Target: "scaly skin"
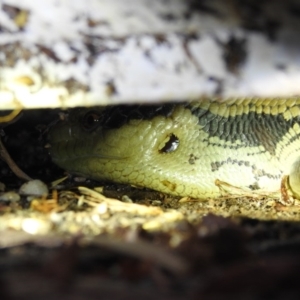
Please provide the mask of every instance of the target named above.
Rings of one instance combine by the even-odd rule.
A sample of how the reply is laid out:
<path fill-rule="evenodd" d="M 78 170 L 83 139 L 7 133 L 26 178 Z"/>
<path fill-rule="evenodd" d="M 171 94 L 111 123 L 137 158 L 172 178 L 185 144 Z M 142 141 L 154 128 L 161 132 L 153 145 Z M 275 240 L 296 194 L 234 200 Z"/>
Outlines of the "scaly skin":
<path fill-rule="evenodd" d="M 206 100 L 182 104 L 166 104 L 156 108 L 137 106 L 130 106 L 84 109 L 78 109 L 70 113 L 69 118 L 52 129 L 49 136 L 51 146 L 50 151 L 53 161 L 70 172 L 97 179 L 137 185 L 174 195 L 198 198 L 216 197 L 220 196 L 220 189 L 214 184 L 217 179 L 238 187 L 271 191 L 278 191 L 282 177 L 289 174 L 289 183 L 295 195 L 300 195 L 300 101 L 297 97 L 288 99 L 263 99 L 230 100 L 222 103 L 215 100 Z"/>

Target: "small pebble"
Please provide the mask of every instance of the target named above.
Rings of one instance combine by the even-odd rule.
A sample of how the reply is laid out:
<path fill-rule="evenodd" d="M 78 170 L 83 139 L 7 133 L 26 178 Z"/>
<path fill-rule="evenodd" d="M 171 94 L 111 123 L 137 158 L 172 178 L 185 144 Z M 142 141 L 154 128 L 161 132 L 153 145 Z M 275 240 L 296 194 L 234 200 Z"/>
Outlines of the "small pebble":
<path fill-rule="evenodd" d="M 151 203 L 151 205 L 156 206 L 161 206 L 162 205 L 162 201 L 158 200 L 152 200 Z"/>
<path fill-rule="evenodd" d="M 77 182 L 81 183 L 86 181 L 86 178 L 85 177 L 81 177 L 77 176 L 78 177 L 74 177 L 74 181 Z"/>
<path fill-rule="evenodd" d="M 18 193 L 11 191 L 7 192 L 6 192 L 0 195 L 0 201 L 15 202 L 19 201 L 20 199 L 20 195 Z"/>
<path fill-rule="evenodd" d="M 46 184 L 39 180 L 34 180 L 24 183 L 20 188 L 19 193 L 22 195 L 41 196 L 47 196 L 49 192 L 48 188 Z"/>
<path fill-rule="evenodd" d="M 40 220 L 32 218 L 27 218 L 22 221 L 22 229 L 26 232 L 33 235 L 38 234 L 48 234 L 51 229 L 51 222 L 50 222 L 46 220 Z"/>
<path fill-rule="evenodd" d="M 128 196 L 127 195 L 123 195 L 121 199 L 122 202 L 129 203 L 133 203 L 132 199 Z"/>

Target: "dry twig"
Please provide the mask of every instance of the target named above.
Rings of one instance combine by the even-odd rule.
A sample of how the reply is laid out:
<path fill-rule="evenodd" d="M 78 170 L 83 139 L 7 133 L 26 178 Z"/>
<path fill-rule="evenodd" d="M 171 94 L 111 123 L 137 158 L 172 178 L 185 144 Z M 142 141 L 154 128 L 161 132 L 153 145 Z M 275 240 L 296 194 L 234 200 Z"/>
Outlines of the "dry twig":
<path fill-rule="evenodd" d="M 25 180 L 26 181 L 32 180 L 33 179 L 26 174 L 26 173 L 21 170 L 11 157 L 3 144 L 1 138 L 0 139 L 0 156 L 8 165 L 14 174 L 21 179 Z"/>

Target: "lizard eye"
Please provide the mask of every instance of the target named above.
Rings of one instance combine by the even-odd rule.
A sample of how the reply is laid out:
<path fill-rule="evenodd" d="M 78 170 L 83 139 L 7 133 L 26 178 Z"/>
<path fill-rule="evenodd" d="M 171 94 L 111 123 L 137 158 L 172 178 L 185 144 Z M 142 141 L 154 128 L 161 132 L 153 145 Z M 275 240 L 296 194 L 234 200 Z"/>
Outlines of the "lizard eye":
<path fill-rule="evenodd" d="M 173 152 L 177 149 L 179 145 L 179 141 L 178 137 L 173 134 L 168 135 L 166 138 L 161 144 L 159 147 L 159 152 L 162 153 L 168 153 Z"/>
<path fill-rule="evenodd" d="M 99 113 L 95 111 L 90 111 L 85 114 L 83 118 L 82 123 L 84 129 L 89 131 L 93 130 L 98 127 L 99 123 L 100 125 L 100 120 L 101 118 Z"/>

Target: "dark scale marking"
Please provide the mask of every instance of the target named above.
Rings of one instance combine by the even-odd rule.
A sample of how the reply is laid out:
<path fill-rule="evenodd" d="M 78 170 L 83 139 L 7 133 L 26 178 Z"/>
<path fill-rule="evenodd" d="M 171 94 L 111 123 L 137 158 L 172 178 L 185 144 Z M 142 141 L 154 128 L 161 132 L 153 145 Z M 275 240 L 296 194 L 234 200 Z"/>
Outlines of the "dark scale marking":
<path fill-rule="evenodd" d="M 240 137 L 244 132 L 245 134 L 244 126 L 243 128 L 244 122 L 245 121 L 246 121 L 244 117 L 246 116 L 244 115 L 240 115 L 242 116 L 238 119 L 236 119 L 237 123 L 237 132 Z M 230 126 L 227 126 L 231 128 L 232 126 L 232 124 L 230 123 L 227 124 Z"/>
<path fill-rule="evenodd" d="M 233 116 L 223 117 L 210 112 L 209 108 L 205 109 L 201 108 L 201 103 L 199 106 L 192 104 L 186 106 L 188 107 L 195 116 L 199 117 L 199 124 L 202 130 L 207 133 L 211 137 L 217 137 L 223 141 L 228 141 L 234 144 L 239 140 L 243 144 L 234 148 L 237 149 L 247 147 L 257 147 L 262 145 L 266 151 L 273 155 L 275 154 L 276 146 L 278 142 L 282 140 L 282 138 L 296 123 L 300 124 L 300 116 L 297 116 L 289 120 L 285 120 L 283 114 L 279 114 L 273 115 L 271 114 L 251 112 Z M 255 104 L 251 105 L 251 102 L 248 109 L 255 108 Z M 225 148 L 224 144 L 219 146 Z M 298 138 L 298 134 L 294 139 Z"/>
<path fill-rule="evenodd" d="M 253 115 L 250 116 L 250 120 L 249 129 L 250 127 L 253 132 L 259 131 L 259 122 L 256 120 L 255 119 Z M 255 144 L 259 144 L 259 140 L 257 136 L 258 135 L 252 135 L 253 143 Z M 260 117 L 259 115 L 258 117 Z"/>
<path fill-rule="evenodd" d="M 217 168 L 220 168 L 222 164 L 223 163 L 221 163 L 217 161 L 218 162 L 215 162 Z"/>
<path fill-rule="evenodd" d="M 267 177 L 273 179 L 280 179 L 282 175 L 282 172 L 279 173 L 281 174 L 275 175 L 274 175 L 267 173 L 262 169 L 256 169 L 258 168 L 254 165 L 252 165 L 251 168 L 252 168 L 252 172 L 254 176 L 254 178 L 258 181 L 260 177 L 266 176 Z"/>
<path fill-rule="evenodd" d="M 217 115 L 212 113 L 211 114 L 208 110 L 204 113 L 203 114 L 201 118 L 199 118 L 199 125 L 205 127 L 205 126 L 209 126 L 210 128 L 211 122 L 215 119 Z"/>
<path fill-rule="evenodd" d="M 218 171 L 223 165 L 228 164 L 236 164 L 240 166 L 246 165 L 244 166 L 255 168 L 255 166 L 250 166 L 249 162 L 247 161 L 242 160 L 232 159 L 230 157 L 225 161 L 216 161 L 211 163 L 212 171 Z"/>
<path fill-rule="evenodd" d="M 288 144 L 286 145 L 289 145 L 299 139 L 300 135 L 300 133 L 296 133 L 298 134 L 294 134 L 289 140 Z"/>
<path fill-rule="evenodd" d="M 226 122 L 226 119 L 225 118 L 221 118 L 219 124 L 218 133 L 222 135 L 223 133 L 224 135 L 224 130 Z"/>
<path fill-rule="evenodd" d="M 196 160 L 200 159 L 199 158 L 195 156 L 195 155 L 191 153 L 189 157 L 189 161 L 188 159 L 189 164 L 195 164 Z"/>
<path fill-rule="evenodd" d="M 243 148 L 246 146 L 242 145 L 226 145 L 219 143 L 213 143 L 208 140 L 210 139 L 203 139 L 202 142 L 207 144 L 207 146 L 210 145 L 216 147 L 222 148 L 224 149 L 237 150 L 241 148 Z M 246 155 L 254 155 L 264 153 L 267 151 L 260 151 L 258 152 L 253 153 L 249 154 Z"/>
<path fill-rule="evenodd" d="M 210 127 L 210 132 L 215 133 L 218 131 L 219 123 L 220 121 L 218 117 L 220 116 L 216 116 L 216 118 L 211 121 L 211 123 L 206 125 L 206 126 L 210 126 L 211 128 Z"/>
<path fill-rule="evenodd" d="M 232 124 L 231 133 L 234 138 L 236 138 L 240 135 L 239 134 L 237 130 L 237 123 L 234 123 Z M 222 126 L 221 123 L 220 126 Z"/>
<path fill-rule="evenodd" d="M 274 175 L 266 172 L 262 169 L 256 169 L 258 168 L 254 165 L 250 165 L 249 161 L 239 160 L 229 158 L 225 161 L 216 161 L 211 163 L 211 171 L 214 172 L 219 170 L 222 166 L 226 164 L 230 164 L 234 165 L 235 164 L 239 166 L 245 166 L 251 168 L 254 178 L 256 181 L 255 186 L 258 183 L 260 178 L 265 176 L 266 177 L 274 179 L 280 179 L 281 177 L 281 173 L 277 175 Z M 259 188 L 260 187 L 256 188 L 259 189 Z"/>
<path fill-rule="evenodd" d="M 298 134 L 294 134 L 291 138 L 290 136 L 288 143 L 284 146 L 287 147 L 300 138 L 300 133 L 296 133 Z M 299 148 L 292 150 L 295 152 L 297 152 L 297 150 L 300 150 Z M 282 149 L 279 154 L 280 155 L 283 150 L 284 149 Z"/>
<path fill-rule="evenodd" d="M 218 167 L 216 166 L 216 162 L 212 162 L 211 165 L 211 171 L 213 172 L 218 170 Z"/>
<path fill-rule="evenodd" d="M 228 121 L 227 119 L 227 122 L 224 122 L 224 126 L 223 135 L 225 141 L 230 141 L 232 137 L 231 136 L 231 125 Z M 216 137 L 217 136 L 219 136 L 217 131 Z M 211 133 L 209 132 L 208 132 L 209 134 Z"/>
<path fill-rule="evenodd" d="M 256 190 L 260 189 L 258 182 L 254 182 L 254 183 L 248 186 L 248 188 L 252 190 Z"/>

